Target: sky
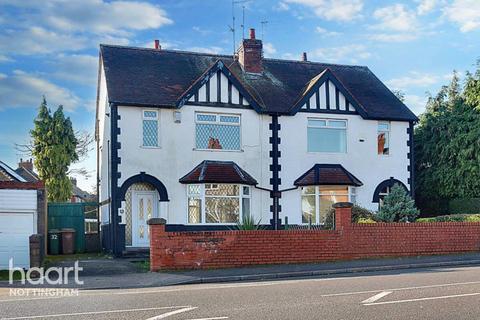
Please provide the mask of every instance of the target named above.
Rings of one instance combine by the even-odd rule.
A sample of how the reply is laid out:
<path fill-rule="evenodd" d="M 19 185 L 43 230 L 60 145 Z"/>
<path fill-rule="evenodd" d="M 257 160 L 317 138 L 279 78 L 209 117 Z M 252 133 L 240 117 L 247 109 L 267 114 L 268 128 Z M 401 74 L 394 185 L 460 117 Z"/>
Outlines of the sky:
<path fill-rule="evenodd" d="M 15 148 L 15 144 L 27 143 L 38 107 L 44 94 L 51 110 L 62 104 L 76 129 L 94 133 L 99 43 L 145 47 L 153 47 L 154 39 L 159 39 L 162 48 L 226 54 L 233 53 L 232 20 L 232 0 L 167 0 L 157 1 L 137 0 L 133 1 L 75 0 L 0 0 L 0 159 L 14 168 L 22 155 Z M 366 65 L 392 90 L 401 90 L 405 95 L 405 103 L 418 115 L 424 111 L 428 92 L 435 94 L 441 86 L 448 83 L 454 69 L 461 74 L 473 69 L 476 61 L 480 56 L 480 0 L 412 0 L 408 1 L 360 0 L 235 0 L 236 32 L 236 46 L 242 39 L 242 10 L 245 14 L 245 36 L 250 28 L 256 28 L 257 38 L 263 38 L 265 57 L 284 59 L 300 59 L 302 52 L 307 52 L 309 61 Z M 77 177 L 81 188 L 92 192 L 96 177 L 96 160 L 94 149 L 87 158 L 72 167 L 84 167 L 91 173 L 91 177 Z"/>

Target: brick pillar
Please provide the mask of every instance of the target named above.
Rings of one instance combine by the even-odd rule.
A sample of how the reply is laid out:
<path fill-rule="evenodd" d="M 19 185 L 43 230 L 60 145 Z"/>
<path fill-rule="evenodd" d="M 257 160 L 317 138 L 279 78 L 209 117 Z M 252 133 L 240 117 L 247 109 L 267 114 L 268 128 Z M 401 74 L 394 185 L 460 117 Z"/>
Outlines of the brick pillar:
<path fill-rule="evenodd" d="M 352 208 L 353 204 L 349 202 L 339 202 L 332 205 L 335 210 L 335 229 L 338 230 L 346 229 L 351 227 L 352 219 Z"/>
<path fill-rule="evenodd" d="M 165 224 L 166 226 L 166 220 L 162 218 L 152 218 L 147 221 L 148 226 L 149 224 L 150 236 L 150 271 L 154 272 L 160 270 L 162 266 L 162 256 L 163 252 L 161 243 L 163 238 L 166 237 Z"/>

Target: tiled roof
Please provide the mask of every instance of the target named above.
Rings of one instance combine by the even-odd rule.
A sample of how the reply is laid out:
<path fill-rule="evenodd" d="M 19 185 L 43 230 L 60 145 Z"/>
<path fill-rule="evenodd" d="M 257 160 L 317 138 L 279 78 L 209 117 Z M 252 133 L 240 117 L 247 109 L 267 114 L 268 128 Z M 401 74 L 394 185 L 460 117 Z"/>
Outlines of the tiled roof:
<path fill-rule="evenodd" d="M 314 166 L 298 178 L 294 183 L 297 186 L 322 185 L 341 185 L 360 186 L 364 184 L 352 174 L 349 172 L 342 166 L 338 164 L 315 164 Z"/>
<path fill-rule="evenodd" d="M 188 173 L 183 177 L 179 179 L 180 183 L 188 184 L 199 183 L 236 183 L 250 185 L 256 185 L 257 181 L 245 171 L 242 169 L 235 163 L 231 161 L 215 161 L 205 160 Z"/>
<path fill-rule="evenodd" d="M 22 176 L 26 181 L 31 182 L 35 182 L 40 181 L 40 179 L 36 173 L 27 169 L 23 167 L 20 167 L 15 170 L 15 171 L 18 175 Z"/>
<path fill-rule="evenodd" d="M 238 62 L 230 56 L 167 50 L 162 50 L 105 45 L 101 45 L 101 55 L 106 77 L 109 102 L 126 105 L 167 107 L 175 109 L 182 94 L 210 67 L 220 60 L 230 69 L 260 106 L 260 112 L 267 113 L 290 114 L 294 105 L 305 93 L 305 87 L 317 76 L 328 68 L 365 111 L 364 117 L 370 119 L 408 121 L 416 121 L 417 117 L 365 66 L 353 66 L 285 60 L 263 59 L 263 74 L 252 74 L 243 72 Z"/>
<path fill-rule="evenodd" d="M 6 180 L 1 179 L 4 181 L 11 181 L 24 182 L 28 181 L 26 180 L 16 172 L 16 171 L 6 164 L 4 162 L 0 161 L 0 170 L 2 174 L 2 176 L 6 176 Z"/>

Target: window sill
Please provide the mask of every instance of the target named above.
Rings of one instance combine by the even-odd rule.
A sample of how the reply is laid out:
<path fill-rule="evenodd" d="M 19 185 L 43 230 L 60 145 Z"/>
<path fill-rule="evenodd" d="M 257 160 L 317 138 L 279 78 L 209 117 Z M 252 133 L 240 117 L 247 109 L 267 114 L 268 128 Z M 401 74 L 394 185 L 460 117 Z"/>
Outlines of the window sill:
<path fill-rule="evenodd" d="M 317 154 L 328 155 L 346 155 L 349 153 L 347 152 L 329 152 L 313 151 L 307 151 L 307 154 L 312 154 L 319 155 Z"/>
<path fill-rule="evenodd" d="M 243 149 L 237 150 L 233 150 L 217 149 L 200 149 L 194 148 L 191 150 L 195 151 L 199 151 L 216 152 L 233 152 L 240 153 L 245 151 Z"/>
<path fill-rule="evenodd" d="M 145 149 L 161 149 L 161 147 L 159 146 L 142 146 L 144 145 L 140 146 L 140 148 Z"/>
<path fill-rule="evenodd" d="M 184 225 L 191 226 L 237 226 L 237 223 L 187 223 Z"/>

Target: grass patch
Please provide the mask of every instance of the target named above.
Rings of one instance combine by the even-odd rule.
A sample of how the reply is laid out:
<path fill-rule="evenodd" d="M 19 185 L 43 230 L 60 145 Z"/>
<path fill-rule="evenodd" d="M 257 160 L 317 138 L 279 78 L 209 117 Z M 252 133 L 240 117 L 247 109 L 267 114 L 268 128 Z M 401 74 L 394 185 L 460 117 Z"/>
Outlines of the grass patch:
<path fill-rule="evenodd" d="M 149 260 L 145 260 L 143 261 L 136 261 L 132 262 L 139 270 L 143 272 L 147 272 L 150 271 L 150 262 Z"/>

